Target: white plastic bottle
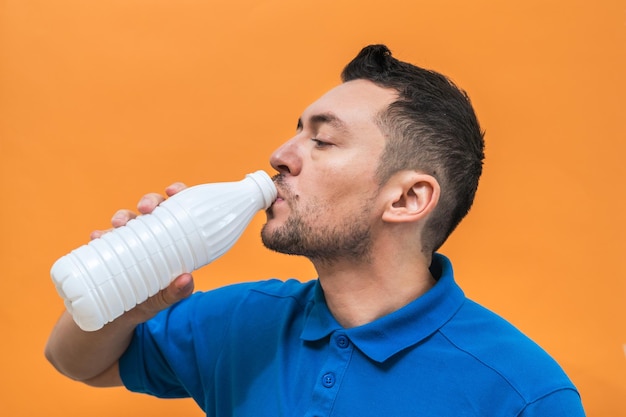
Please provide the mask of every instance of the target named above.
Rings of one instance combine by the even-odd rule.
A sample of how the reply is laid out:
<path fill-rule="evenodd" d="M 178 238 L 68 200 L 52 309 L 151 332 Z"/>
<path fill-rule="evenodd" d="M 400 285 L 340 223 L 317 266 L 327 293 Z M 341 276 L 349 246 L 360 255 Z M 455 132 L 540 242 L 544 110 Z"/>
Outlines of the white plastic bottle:
<path fill-rule="evenodd" d="M 185 272 L 191 272 L 213 261 L 232 247 L 257 212 L 270 206 L 277 196 L 276 188 L 270 177 L 263 170 L 247 175 L 242 181 L 205 184 L 187 188 L 164 201 L 150 214 L 141 216 L 60 258 L 51 268 L 51 276 L 58 292 L 64 300 L 67 309 L 81 329 L 88 331 L 97 330 L 170 284 L 174 278 Z"/>

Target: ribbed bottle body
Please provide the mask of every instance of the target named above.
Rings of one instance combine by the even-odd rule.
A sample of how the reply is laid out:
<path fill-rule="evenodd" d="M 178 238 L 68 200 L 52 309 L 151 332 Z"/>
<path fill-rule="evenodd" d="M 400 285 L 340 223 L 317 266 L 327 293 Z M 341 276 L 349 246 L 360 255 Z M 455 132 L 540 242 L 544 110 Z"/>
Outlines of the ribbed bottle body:
<path fill-rule="evenodd" d="M 64 300 L 66 307 L 82 330 L 96 330 L 169 285 L 174 278 L 185 272 L 191 272 L 213 261 L 231 248 L 244 231 L 256 212 L 269 206 L 276 196 L 276 190 L 271 180 L 263 171 L 257 171 L 239 182 L 204 184 L 186 189 L 165 201 L 150 214 L 141 216 L 60 258 L 52 267 L 51 275 L 58 292 Z"/>

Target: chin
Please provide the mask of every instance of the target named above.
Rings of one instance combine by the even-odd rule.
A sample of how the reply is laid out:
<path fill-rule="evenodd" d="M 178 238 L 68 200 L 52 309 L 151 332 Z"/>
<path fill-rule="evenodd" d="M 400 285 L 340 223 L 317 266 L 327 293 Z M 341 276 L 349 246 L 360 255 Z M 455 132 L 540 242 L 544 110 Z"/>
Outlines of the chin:
<path fill-rule="evenodd" d="M 269 217 L 267 221 L 262 227 L 261 232 L 261 236 L 263 240 L 265 240 L 269 238 L 271 239 L 271 237 L 276 229 L 279 226 L 274 223 L 277 223 L 270 218 Z"/>

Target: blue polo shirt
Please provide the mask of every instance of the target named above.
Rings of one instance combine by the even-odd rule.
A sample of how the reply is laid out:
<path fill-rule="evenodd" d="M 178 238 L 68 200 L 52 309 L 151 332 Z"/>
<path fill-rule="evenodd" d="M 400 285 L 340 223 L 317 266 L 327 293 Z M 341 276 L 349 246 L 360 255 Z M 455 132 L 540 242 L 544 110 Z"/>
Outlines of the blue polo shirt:
<path fill-rule="evenodd" d="M 207 292 L 198 292 L 137 328 L 130 346 L 120 360 L 120 372 L 127 389 L 166 398 L 192 396 L 208 416 L 284 417 L 317 416 L 364 417 L 372 416 L 493 417 L 574 417 L 585 416 L 578 392 L 557 363 L 537 345 L 500 317 L 467 299 L 454 281 L 452 267 L 448 259 L 436 254 L 431 269 L 438 281 L 430 291 L 401 309 L 366 325 L 344 330 L 327 309 L 322 288 L 317 280 L 304 283 L 274 280 L 233 285 Z"/>

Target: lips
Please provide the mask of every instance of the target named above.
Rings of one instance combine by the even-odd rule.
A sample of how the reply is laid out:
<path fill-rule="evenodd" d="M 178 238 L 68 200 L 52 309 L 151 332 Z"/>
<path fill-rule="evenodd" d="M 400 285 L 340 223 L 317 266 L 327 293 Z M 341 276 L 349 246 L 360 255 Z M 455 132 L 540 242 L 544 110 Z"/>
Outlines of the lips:
<path fill-rule="evenodd" d="M 268 215 L 268 219 L 270 219 L 274 217 L 274 209 L 277 204 L 279 205 L 283 202 L 285 201 L 281 193 L 277 187 L 278 192 L 277 193 L 277 197 L 267 209 L 266 211 Z"/>
<path fill-rule="evenodd" d="M 284 181 L 284 177 L 280 174 L 276 174 L 272 179 L 277 190 L 277 197 L 274 202 L 279 201 L 284 201 L 284 193 L 281 189 L 282 184 L 283 185 Z"/>
<path fill-rule="evenodd" d="M 275 198 L 274 203 L 279 202 L 285 201 L 284 200 L 284 199 L 280 192 L 278 192 L 276 199 Z"/>
<path fill-rule="evenodd" d="M 275 181 L 275 185 L 277 190 L 277 196 L 274 202 L 278 202 L 283 201 L 285 200 L 283 191 L 281 191 L 281 189 L 279 186 L 279 181 Z"/>
<path fill-rule="evenodd" d="M 273 180 L 277 190 L 277 196 L 273 203 L 273 204 L 287 201 L 287 197 L 289 196 L 289 191 L 284 182 L 284 177 L 279 174 L 279 175 L 274 176 Z"/>

